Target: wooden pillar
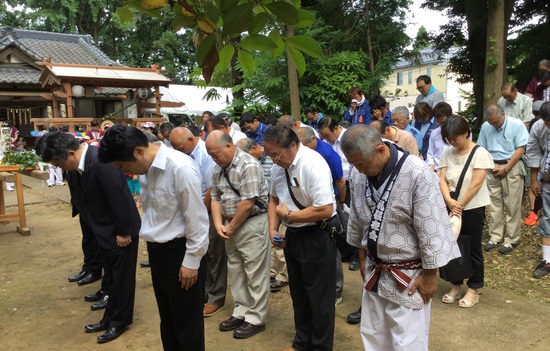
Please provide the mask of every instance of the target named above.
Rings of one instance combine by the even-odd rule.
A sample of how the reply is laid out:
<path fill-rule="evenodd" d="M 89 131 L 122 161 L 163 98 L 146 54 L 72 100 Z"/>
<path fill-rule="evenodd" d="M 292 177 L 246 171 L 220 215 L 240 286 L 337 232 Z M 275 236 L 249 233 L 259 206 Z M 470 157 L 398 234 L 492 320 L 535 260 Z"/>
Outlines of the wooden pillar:
<path fill-rule="evenodd" d="M 159 117 L 161 115 L 160 111 L 161 107 L 161 95 L 159 85 L 157 85 L 159 84 L 155 85 L 155 89 L 156 107 L 156 113 Z"/>
<path fill-rule="evenodd" d="M 67 111 L 67 117 L 69 118 L 73 118 L 74 116 L 73 106 L 72 91 L 72 87 L 70 83 L 66 82 L 67 83 L 63 83 L 67 96 L 67 107 L 66 105 Z"/>

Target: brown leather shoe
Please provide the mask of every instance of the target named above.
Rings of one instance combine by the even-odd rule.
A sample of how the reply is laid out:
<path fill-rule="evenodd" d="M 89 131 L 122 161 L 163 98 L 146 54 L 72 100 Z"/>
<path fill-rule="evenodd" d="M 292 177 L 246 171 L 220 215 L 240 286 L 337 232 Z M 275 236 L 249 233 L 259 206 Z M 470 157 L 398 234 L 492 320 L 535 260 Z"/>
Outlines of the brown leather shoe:
<path fill-rule="evenodd" d="M 265 330 L 265 326 L 264 324 L 258 325 L 254 325 L 250 323 L 246 322 L 244 322 L 241 326 L 236 329 L 233 334 L 233 337 L 239 339 L 245 339 L 253 336 L 260 332 L 264 331 Z"/>
<path fill-rule="evenodd" d="M 205 304 L 207 305 L 204 305 L 203 313 L 204 317 L 209 317 L 214 315 L 218 312 L 224 307 L 222 306 L 218 306 L 209 304 Z"/>
<path fill-rule="evenodd" d="M 219 324 L 219 330 L 222 331 L 229 331 L 234 330 L 238 328 L 244 323 L 244 319 L 239 319 L 235 317 L 231 316 L 228 320 L 224 321 Z"/>

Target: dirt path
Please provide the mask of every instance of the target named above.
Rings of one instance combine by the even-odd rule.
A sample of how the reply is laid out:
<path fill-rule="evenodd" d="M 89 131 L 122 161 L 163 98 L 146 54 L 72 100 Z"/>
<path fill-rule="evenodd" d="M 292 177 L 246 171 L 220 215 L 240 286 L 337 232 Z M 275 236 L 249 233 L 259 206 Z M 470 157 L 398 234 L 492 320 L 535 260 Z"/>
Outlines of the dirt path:
<path fill-rule="evenodd" d="M 95 336 L 82 331 L 85 324 L 99 322 L 102 312 L 90 312 L 89 303 L 84 302 L 83 295 L 97 291 L 99 283 L 81 287 L 67 281 L 67 277 L 79 270 L 82 258 L 78 220 L 70 218 L 70 205 L 44 193 L 49 189 L 25 189 L 25 197 L 36 203 L 26 205 L 28 224 L 32 231 L 32 236 L 22 236 L 15 232 L 15 223 L 0 223 L 0 350 L 161 350 L 158 324 L 159 320 L 148 269 L 138 268 L 134 325 L 117 340 L 105 345 L 96 345 Z M 439 294 L 433 303 L 430 336 L 430 350 L 550 350 L 550 344 L 550 304 L 487 288 L 483 289 L 480 304 L 471 309 L 459 309 L 456 305 L 450 306 L 438 302 L 449 286 L 441 281 Z M 248 340 L 234 340 L 230 333 L 218 332 L 218 323 L 231 315 L 230 299 L 221 313 L 205 320 L 207 347 L 208 351 L 227 350 L 271 351 L 289 346 L 293 336 L 293 318 L 288 288 L 271 296 L 267 330 Z M 346 278 L 343 303 L 336 308 L 335 350 L 362 350 L 358 326 L 345 323 L 346 315 L 358 308 L 361 285 L 359 273 L 348 271 L 345 263 Z M 141 245 L 139 260 L 146 260 L 145 245 Z"/>

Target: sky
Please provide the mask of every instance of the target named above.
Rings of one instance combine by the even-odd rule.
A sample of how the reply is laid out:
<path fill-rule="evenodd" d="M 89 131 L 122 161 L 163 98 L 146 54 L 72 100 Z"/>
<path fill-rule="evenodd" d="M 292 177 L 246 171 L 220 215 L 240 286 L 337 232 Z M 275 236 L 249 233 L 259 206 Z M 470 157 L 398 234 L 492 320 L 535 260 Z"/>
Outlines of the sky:
<path fill-rule="evenodd" d="M 429 33 L 433 31 L 438 32 L 440 25 L 444 23 L 446 19 L 444 13 L 426 10 L 427 9 L 420 9 L 420 6 L 423 0 L 413 0 L 413 4 L 409 7 L 410 11 L 407 17 L 407 27 L 406 32 L 409 37 L 415 38 L 419 28 L 423 25 Z"/>

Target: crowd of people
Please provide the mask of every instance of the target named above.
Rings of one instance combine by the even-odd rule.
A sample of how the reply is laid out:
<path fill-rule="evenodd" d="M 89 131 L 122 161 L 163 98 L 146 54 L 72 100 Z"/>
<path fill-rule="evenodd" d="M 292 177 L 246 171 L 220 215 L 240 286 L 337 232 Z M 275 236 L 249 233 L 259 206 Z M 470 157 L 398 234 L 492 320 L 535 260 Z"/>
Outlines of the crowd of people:
<path fill-rule="evenodd" d="M 484 250 L 510 254 L 521 240 L 521 201 L 526 184 L 530 184 L 530 224 L 539 223 L 538 231 L 542 238 L 542 260 L 532 273 L 538 279 L 550 273 L 550 198 L 550 161 L 548 154 L 550 119 L 550 98 L 544 78 L 550 67 L 545 60 L 536 84 L 531 84 L 531 96 L 519 93 L 513 83 L 504 83 L 498 103 L 487 107 L 478 140 L 474 141 L 469 121 L 454 112 L 427 75 L 417 77 L 418 97 L 411 117 L 407 106 L 391 107 L 381 95 L 367 99 L 359 86 L 349 90 L 350 104 L 342 118 L 326 115 L 309 106 L 303 111 L 307 124 L 291 114 L 261 119 L 250 111 L 243 114 L 238 125 L 227 113 L 204 112 L 202 126 L 175 126 L 167 121 L 156 128 L 150 121 L 138 128 L 115 124 L 104 133 L 93 124 L 85 143 L 68 134 L 52 130 L 37 142 L 36 150 L 43 160 L 65 171 L 72 198 L 73 216 L 80 214 L 84 263 L 80 272 L 68 280 L 83 286 L 101 279 L 101 289 L 85 298 L 94 310 L 106 309 L 100 322 L 84 326 L 87 333 L 103 332 L 97 342 L 106 343 L 119 337 L 133 321 L 138 234 L 146 242 L 151 276 L 161 321 L 160 332 L 164 350 L 205 350 L 204 319 L 221 312 L 229 286 L 234 306 L 218 330 L 231 333 L 235 339 L 246 339 L 266 330 L 269 294 L 289 287 L 294 315 L 295 336 L 285 350 L 333 350 L 336 306 L 341 302 L 344 285 L 342 261 L 349 261 L 349 270 L 357 270 L 365 284 L 358 310 L 347 317 L 348 323 L 359 323 L 365 350 L 427 350 L 432 300 L 437 290 L 437 276 L 451 283 L 451 289 L 443 295 L 442 302 L 469 309 L 480 302 L 479 289 L 484 286 Z M 486 213 L 489 217 L 489 242 L 481 243 Z M 459 218 L 461 228 L 451 225 L 451 217 Z M 532 102 L 532 96 L 542 96 L 541 101 Z"/>

